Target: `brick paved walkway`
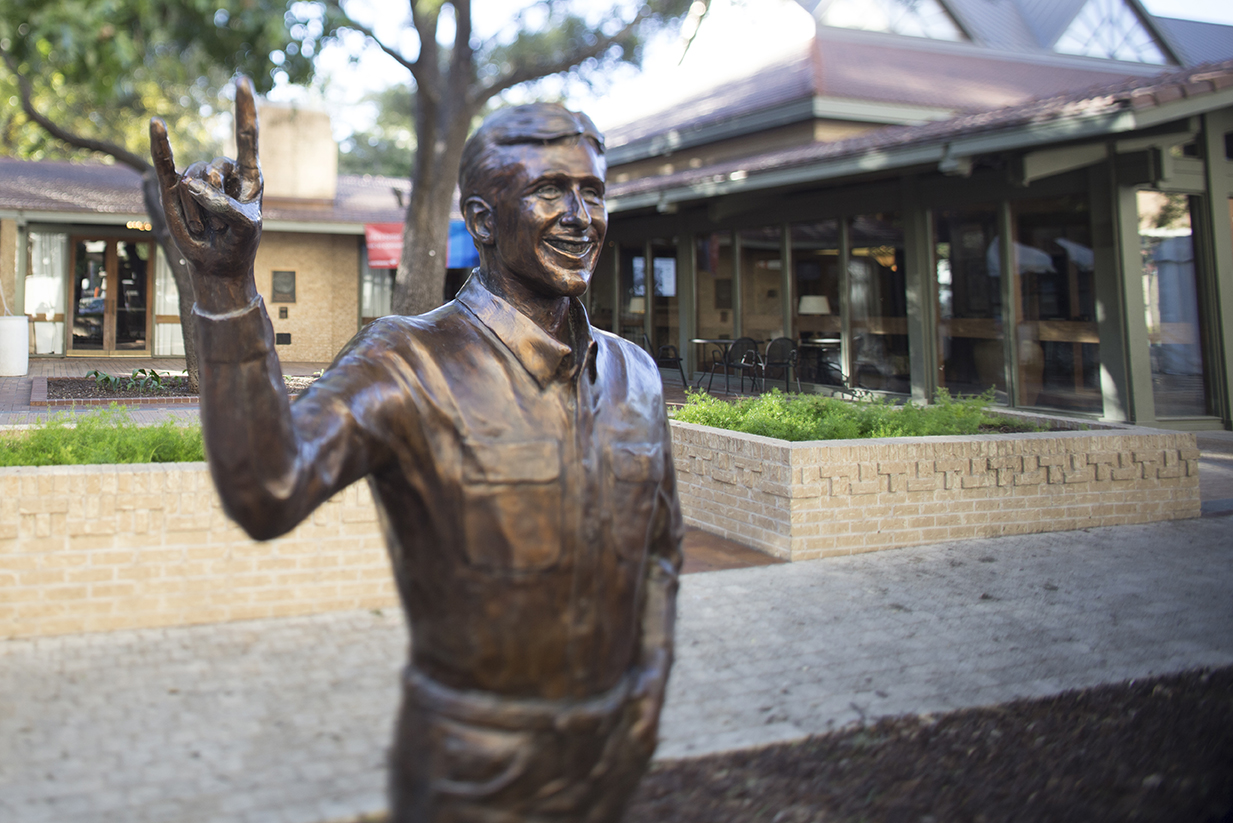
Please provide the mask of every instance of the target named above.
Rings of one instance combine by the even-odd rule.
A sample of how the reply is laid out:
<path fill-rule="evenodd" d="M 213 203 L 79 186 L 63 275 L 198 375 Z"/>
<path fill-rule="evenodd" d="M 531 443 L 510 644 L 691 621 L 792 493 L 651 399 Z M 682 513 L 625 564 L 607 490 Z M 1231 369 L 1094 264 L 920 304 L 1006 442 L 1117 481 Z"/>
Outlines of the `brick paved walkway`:
<path fill-rule="evenodd" d="M 792 739 L 888 714 L 941 711 L 1202 666 L 1233 665 L 1233 521 L 1224 516 L 1189 521 L 933 545 L 857 556 L 692 575 L 682 584 L 676 665 L 662 727 L 661 758 L 689 755 Z M 383 764 L 397 700 L 397 674 L 407 642 L 400 615 L 351 612 L 314 617 L 0 642 L 0 820 L 15 823 L 213 821 L 315 823 L 382 809 Z"/>

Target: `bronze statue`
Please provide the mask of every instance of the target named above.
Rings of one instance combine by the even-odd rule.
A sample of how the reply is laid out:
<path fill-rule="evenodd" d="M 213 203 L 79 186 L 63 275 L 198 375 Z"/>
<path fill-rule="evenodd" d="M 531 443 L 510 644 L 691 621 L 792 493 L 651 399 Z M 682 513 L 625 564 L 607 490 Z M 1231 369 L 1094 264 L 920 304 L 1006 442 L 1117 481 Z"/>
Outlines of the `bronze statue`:
<path fill-rule="evenodd" d="M 151 122 L 152 151 L 169 224 L 193 272 L 201 357 L 201 414 L 212 475 L 228 514 L 259 540 L 285 533 L 337 491 L 366 476 L 374 492 L 412 640 L 392 755 L 390 787 L 393 821 L 588 821 L 617 821 L 653 751 L 670 664 L 682 527 L 659 372 L 648 355 L 627 341 L 591 327 L 582 303 L 606 230 L 603 139 L 588 117 L 545 103 L 502 110 L 489 117 L 465 145 L 460 178 L 463 212 L 482 261 L 454 301 L 419 317 L 384 317 L 361 329 L 310 390 L 290 405 L 283 385 L 270 322 L 254 285 L 253 263 L 261 232 L 262 180 L 257 157 L 257 126 L 251 83 L 241 78 L 236 97 L 237 159 L 194 164 L 177 176 L 162 121 Z"/>

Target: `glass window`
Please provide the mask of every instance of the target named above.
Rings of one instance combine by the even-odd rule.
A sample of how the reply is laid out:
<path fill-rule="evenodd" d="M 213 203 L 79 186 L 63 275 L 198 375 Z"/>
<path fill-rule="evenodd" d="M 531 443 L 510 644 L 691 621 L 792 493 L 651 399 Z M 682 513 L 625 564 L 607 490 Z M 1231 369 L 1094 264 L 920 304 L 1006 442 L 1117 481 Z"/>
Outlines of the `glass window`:
<path fill-rule="evenodd" d="M 65 339 L 65 317 L 69 248 L 67 234 L 31 232 L 29 236 L 30 262 L 29 274 L 25 277 L 25 313 L 34 318 L 35 354 L 63 354 Z"/>
<path fill-rule="evenodd" d="M 1135 12 L 1122 0 L 1088 0 L 1054 46 L 1055 51 L 1060 53 L 1153 64 L 1164 64 L 1169 62 L 1153 37 Z"/>
<path fill-rule="evenodd" d="M 1089 211 L 1086 197 L 1072 197 L 1025 201 L 1013 205 L 1015 233 L 1013 248 L 1015 287 L 1017 293 L 1018 405 L 1041 406 L 1071 411 L 1099 413 L 1104 409 L 1100 386 L 1100 343 L 1095 311 L 1094 268 Z M 1000 248 L 994 258 L 1001 261 Z"/>
<path fill-rule="evenodd" d="M 884 213 L 856 217 L 851 220 L 851 251 L 848 262 L 852 373 L 851 380 L 856 387 L 907 394 L 911 391 L 903 231 L 901 217 L 897 214 Z"/>
<path fill-rule="evenodd" d="M 938 351 L 939 383 L 953 394 L 978 394 L 994 387 L 1001 402 L 1006 402 L 1005 361 L 1001 285 L 998 260 L 997 211 L 992 205 L 959 210 L 934 212 L 935 285 L 938 316 Z"/>
<path fill-rule="evenodd" d="M 392 314 L 392 299 L 396 270 L 392 268 L 375 268 L 365 265 L 361 286 L 361 322 L 366 324 L 379 317 Z"/>
<path fill-rule="evenodd" d="M 840 221 L 832 219 L 811 223 L 800 223 L 790 226 L 793 276 L 792 337 L 798 341 L 798 367 L 802 381 L 817 383 L 842 384 L 841 336 L 842 326 L 841 319 L 839 241 Z"/>
<path fill-rule="evenodd" d="M 149 317 L 148 306 L 149 277 L 152 272 L 149 264 L 152 256 L 152 244 L 126 241 L 119 241 L 117 245 L 117 261 L 119 286 L 116 297 L 115 348 L 122 350 L 147 350 L 148 322 Z"/>
<path fill-rule="evenodd" d="M 654 309 L 652 332 L 654 352 L 658 352 L 660 347 L 668 345 L 678 347 L 680 326 L 676 252 L 674 244 L 668 240 L 652 240 L 652 294 Z"/>
<path fill-rule="evenodd" d="M 595 327 L 609 331 L 615 331 L 613 323 L 614 315 L 615 246 L 612 242 L 607 242 L 598 260 L 589 285 L 587 298 L 590 320 Z"/>
<path fill-rule="evenodd" d="M 646 263 L 645 250 L 642 245 L 623 244 L 619 248 L 621 313 L 619 335 L 642 346 L 645 330 L 645 318 L 648 307 L 646 284 Z"/>
<path fill-rule="evenodd" d="M 734 275 L 732 234 L 725 232 L 699 235 L 696 240 L 696 313 L 695 322 L 696 340 L 732 340 L 734 328 Z M 699 343 L 695 345 L 694 360 L 699 370 L 708 370 L 716 353 L 722 354 L 722 345 Z"/>
<path fill-rule="evenodd" d="M 1210 414 L 1209 395 L 1205 381 L 1191 215 L 1191 198 L 1183 194 L 1142 191 L 1137 194 L 1145 308 L 1152 373 L 1152 386 L 1157 417 L 1197 416 Z"/>
<path fill-rule="evenodd" d="M 911 36 L 954 41 L 967 40 L 966 36 L 938 0 L 833 0 L 818 19 L 825 25 L 853 29 L 879 31 Z"/>
<path fill-rule="evenodd" d="M 784 335 L 782 262 L 781 247 L 782 229 L 776 226 L 741 230 L 739 234 L 741 261 L 740 265 L 741 291 L 741 337 L 753 338 L 761 347 L 770 340 Z"/>
<path fill-rule="evenodd" d="M 155 326 L 154 355 L 159 356 L 184 356 L 183 336 L 180 321 L 179 292 L 174 276 L 161 248 L 156 250 L 155 277 Z"/>

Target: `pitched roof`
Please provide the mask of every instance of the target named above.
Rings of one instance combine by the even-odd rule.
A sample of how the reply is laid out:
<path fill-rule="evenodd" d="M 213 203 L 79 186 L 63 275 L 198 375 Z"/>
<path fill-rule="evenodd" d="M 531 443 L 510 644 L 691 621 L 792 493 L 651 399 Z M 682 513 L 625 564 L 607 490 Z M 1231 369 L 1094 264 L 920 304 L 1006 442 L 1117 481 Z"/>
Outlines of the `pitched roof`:
<path fill-rule="evenodd" d="M 1022 51 L 1010 51 L 874 32 L 819 27 L 817 35 L 808 45 L 788 51 L 744 78 L 715 85 L 666 109 L 607 130 L 605 137 L 609 150 L 617 149 L 612 162 L 626 162 L 641 145 L 655 143 L 662 134 L 682 135 L 741 118 L 767 116 L 795 105 L 798 120 L 814 117 L 814 99 L 868 102 L 950 113 L 976 112 L 1021 103 L 1041 96 L 1081 90 L 1134 76 L 1146 78 L 1160 71 L 1158 66 Z M 926 119 L 905 108 L 901 122 Z M 1233 56 L 1233 49 L 1221 57 Z"/>
<path fill-rule="evenodd" d="M 1131 78 L 1103 87 L 1044 97 L 1022 104 L 957 117 L 917 126 L 882 128 L 836 142 L 821 142 L 759 154 L 660 176 L 648 176 L 608 186 L 609 210 L 617 211 L 648 206 L 660 202 L 700 199 L 740 189 L 751 190 L 785 184 L 795 169 L 806 178 L 823 179 L 925 163 L 937 164 L 952 141 L 974 139 L 1062 121 L 1098 120 L 1101 116 L 1128 112 L 1140 114 L 1178 100 L 1193 99 L 1233 89 L 1233 60 L 1160 74 L 1151 79 Z M 1212 105 L 1229 105 L 1226 100 L 1215 100 Z M 1083 136 L 1071 128 L 1069 138 Z"/>
<path fill-rule="evenodd" d="M 1182 56 L 1188 65 L 1219 61 L 1233 56 L 1233 26 L 1221 25 L 1178 19 L 1158 17 L 1154 19 L 1168 39 L 1171 47 Z"/>
<path fill-rule="evenodd" d="M 126 166 L 93 162 L 29 161 L 0 156 L 0 210 L 60 213 L 67 222 L 76 214 L 110 214 L 125 216 L 145 214 L 140 175 Z M 365 175 L 339 175 L 335 201 L 325 204 L 272 199 L 263 206 L 263 217 L 268 224 L 279 222 L 362 225 L 366 223 L 401 222 L 406 214 L 394 190 L 401 192 L 405 202 L 410 187 L 405 179 Z"/>

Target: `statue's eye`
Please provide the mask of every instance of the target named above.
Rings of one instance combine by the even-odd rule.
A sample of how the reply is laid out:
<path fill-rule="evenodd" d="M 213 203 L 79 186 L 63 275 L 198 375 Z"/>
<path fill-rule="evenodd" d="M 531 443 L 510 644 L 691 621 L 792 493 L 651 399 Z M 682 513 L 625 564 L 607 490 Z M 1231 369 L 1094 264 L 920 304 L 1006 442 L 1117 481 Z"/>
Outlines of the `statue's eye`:
<path fill-rule="evenodd" d="M 555 199 L 561 196 L 562 193 L 559 187 L 553 184 L 547 184 L 537 189 L 536 192 L 537 196 L 547 199 Z"/>
<path fill-rule="evenodd" d="M 589 203 L 598 205 L 603 203 L 603 193 L 598 189 L 591 187 L 587 187 L 582 190 L 583 198 Z"/>

